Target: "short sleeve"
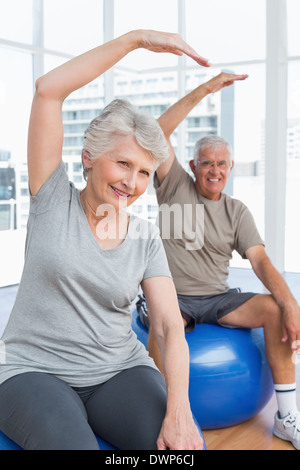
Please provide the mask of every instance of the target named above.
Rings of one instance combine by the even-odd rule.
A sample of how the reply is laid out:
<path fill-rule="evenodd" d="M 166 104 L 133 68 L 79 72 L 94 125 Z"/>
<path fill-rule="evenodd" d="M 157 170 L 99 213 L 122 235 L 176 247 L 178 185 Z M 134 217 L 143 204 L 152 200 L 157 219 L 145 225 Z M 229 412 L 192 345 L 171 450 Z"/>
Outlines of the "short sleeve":
<path fill-rule="evenodd" d="M 242 205 L 242 209 L 238 220 L 238 224 L 236 229 L 235 246 L 236 251 L 245 259 L 246 257 L 245 252 L 251 247 L 259 245 L 264 245 L 264 242 L 260 235 L 255 222 L 253 216 L 249 210 L 245 205 Z"/>
<path fill-rule="evenodd" d="M 70 184 L 65 168 L 65 164 L 61 161 L 58 166 L 43 185 L 35 196 L 30 196 L 30 213 L 37 215 L 46 212 L 50 210 L 56 205 L 66 201 L 70 200 L 71 191 Z"/>
<path fill-rule="evenodd" d="M 169 268 L 167 259 L 161 238 L 159 234 L 159 230 L 157 226 L 152 226 L 151 233 L 152 231 L 151 237 L 149 241 L 149 245 L 147 263 L 143 276 L 143 280 L 153 277 L 172 277 Z"/>
<path fill-rule="evenodd" d="M 180 164 L 176 157 L 170 170 L 161 185 L 155 172 L 154 179 L 154 187 L 156 191 L 157 199 L 159 204 L 161 204 L 172 199 L 174 195 L 178 190 L 181 185 L 186 185 L 186 179 L 190 184 L 191 177 L 184 169 Z"/>

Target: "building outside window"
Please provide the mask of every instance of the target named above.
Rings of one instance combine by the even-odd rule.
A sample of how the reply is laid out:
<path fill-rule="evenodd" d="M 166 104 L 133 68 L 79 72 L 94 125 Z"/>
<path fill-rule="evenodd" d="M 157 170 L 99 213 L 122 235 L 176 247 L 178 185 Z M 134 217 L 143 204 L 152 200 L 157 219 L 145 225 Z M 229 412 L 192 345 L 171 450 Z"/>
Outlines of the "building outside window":
<path fill-rule="evenodd" d="M 157 118 L 175 101 L 222 70 L 249 74 L 249 79 L 203 100 L 190 114 L 186 120 L 174 133 L 172 140 L 178 159 L 187 170 L 196 140 L 206 134 L 220 134 L 233 145 L 235 167 L 227 189 L 228 193 L 246 203 L 254 215 L 260 231 L 264 237 L 266 215 L 264 202 L 268 196 L 266 164 L 266 150 L 268 146 L 266 127 L 270 117 L 266 112 L 266 101 L 268 58 L 266 35 L 269 19 L 267 13 L 270 0 L 208 0 L 155 0 L 151 2 L 132 0 L 37 0 L 0 0 L 0 182 L 0 286 L 18 282 L 20 277 L 29 205 L 29 198 L 26 159 L 27 131 L 35 80 L 38 76 L 59 65 L 74 56 L 100 44 L 108 37 L 115 37 L 132 29 L 143 28 L 180 32 L 199 53 L 210 58 L 212 65 L 209 70 L 200 68 L 189 58 L 184 59 L 168 54 L 154 54 L 147 51 L 135 51 L 114 67 L 111 82 L 102 77 L 72 95 L 65 101 L 63 109 L 64 139 L 63 157 L 70 179 L 80 190 L 84 185 L 81 168 L 81 155 L 83 134 L 90 121 L 99 114 L 107 102 L 107 96 L 126 99 Z M 300 8 L 298 0 L 274 0 L 273 4 L 285 3 L 287 14 L 287 103 L 288 107 L 286 133 L 286 212 L 281 223 L 285 226 L 284 267 L 286 271 L 300 272 L 300 258 L 296 249 L 300 234 L 299 219 L 296 212 L 300 202 L 298 191 L 300 180 L 300 38 L 298 23 Z M 131 210 L 155 223 L 157 204 L 154 190 L 151 183 L 148 190 Z M 248 267 L 247 262 L 234 257 L 232 266 Z M 106 5 L 114 12 L 114 16 L 104 23 Z M 199 28 L 199 17 L 205 19 Z"/>

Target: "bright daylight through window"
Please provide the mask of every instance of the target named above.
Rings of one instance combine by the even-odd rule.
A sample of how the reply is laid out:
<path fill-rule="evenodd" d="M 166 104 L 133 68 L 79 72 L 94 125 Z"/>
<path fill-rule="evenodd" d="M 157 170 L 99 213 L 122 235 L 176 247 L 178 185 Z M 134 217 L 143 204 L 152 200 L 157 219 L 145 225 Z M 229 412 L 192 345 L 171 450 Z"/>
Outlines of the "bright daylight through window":
<path fill-rule="evenodd" d="M 194 143 L 201 137 L 208 134 L 220 134 L 232 144 L 235 163 L 234 170 L 226 190 L 232 196 L 242 200 L 250 209 L 263 238 L 266 232 L 265 227 L 269 177 L 266 171 L 266 153 L 268 146 L 267 124 L 272 117 L 267 110 L 266 90 L 272 52 L 266 40 L 272 19 L 268 15 L 268 0 L 154 0 L 150 2 L 140 0 L 24 0 L 0 0 L 0 186 L 0 286 L 18 284 L 21 276 L 29 201 L 26 161 L 26 146 L 28 122 L 35 81 L 39 76 L 76 55 L 132 29 L 144 28 L 178 32 L 202 55 L 210 59 L 211 68 L 196 67 L 191 59 L 163 54 L 154 54 L 140 50 L 131 54 L 110 71 L 106 78 L 101 78 L 71 95 L 66 101 L 63 108 L 64 138 L 63 158 L 70 179 L 79 188 L 83 187 L 81 156 L 83 134 L 89 123 L 112 97 L 125 98 L 157 118 L 174 102 L 200 84 L 223 71 L 249 74 L 248 80 L 206 98 L 194 109 L 171 138 L 179 160 L 188 170 L 188 162 L 192 157 Z M 300 5 L 298 0 L 286 0 L 286 17 L 282 18 L 282 27 L 286 29 L 287 110 L 285 135 L 286 153 L 282 157 L 285 163 L 286 177 L 286 189 L 285 210 L 280 211 L 281 227 L 285 227 L 285 244 L 280 248 L 285 271 L 300 272 L 300 254 L 297 248 L 300 234 L 300 223 L 298 218 L 300 173 L 300 34 L 298 24 Z M 132 208 L 136 214 L 155 222 L 157 214 L 157 202 L 151 181 L 146 193 Z M 235 255 L 231 266 L 248 267 L 247 262 Z"/>

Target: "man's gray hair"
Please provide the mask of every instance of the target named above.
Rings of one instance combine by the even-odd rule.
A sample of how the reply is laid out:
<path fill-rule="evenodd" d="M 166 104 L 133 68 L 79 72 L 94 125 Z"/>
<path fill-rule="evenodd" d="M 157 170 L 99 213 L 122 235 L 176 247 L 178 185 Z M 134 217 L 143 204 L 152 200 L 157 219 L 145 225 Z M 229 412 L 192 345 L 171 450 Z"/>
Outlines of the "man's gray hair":
<path fill-rule="evenodd" d="M 154 170 L 169 157 L 168 146 L 162 130 L 154 117 L 141 112 L 134 106 L 126 100 L 116 99 L 106 106 L 100 115 L 91 122 L 85 133 L 84 138 L 83 151 L 87 151 L 90 156 L 91 161 L 98 159 L 100 155 L 113 149 L 117 139 L 121 137 L 133 136 L 141 147 L 149 152 L 155 163 Z M 88 170 L 83 163 L 83 171 L 84 179 L 87 180 Z"/>
<path fill-rule="evenodd" d="M 199 157 L 205 149 L 210 148 L 214 151 L 221 148 L 226 148 L 228 151 L 230 155 L 230 162 L 232 159 L 232 148 L 231 146 L 226 140 L 219 136 L 215 135 L 209 135 L 202 138 L 196 142 L 194 149 L 194 164 L 196 165 L 198 161 Z"/>

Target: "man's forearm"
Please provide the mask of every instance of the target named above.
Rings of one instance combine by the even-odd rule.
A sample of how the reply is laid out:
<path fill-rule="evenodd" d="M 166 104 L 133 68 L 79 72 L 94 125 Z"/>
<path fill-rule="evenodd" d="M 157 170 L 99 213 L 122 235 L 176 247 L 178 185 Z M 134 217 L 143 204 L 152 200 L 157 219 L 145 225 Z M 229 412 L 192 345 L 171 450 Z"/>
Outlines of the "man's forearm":
<path fill-rule="evenodd" d="M 195 106 L 204 98 L 209 94 L 206 84 L 202 84 L 197 88 L 170 107 L 158 120 L 158 122 L 164 133 L 167 139 L 169 138 L 178 126 L 186 117 Z"/>
<path fill-rule="evenodd" d="M 270 292 L 279 306 L 283 308 L 288 304 L 292 304 L 296 301 L 283 277 L 276 269 L 273 265 L 268 257 L 266 257 L 260 261 L 253 266 L 254 271 L 258 277 L 264 285 Z"/>
<path fill-rule="evenodd" d="M 196 105 L 209 94 L 217 92 L 221 90 L 225 87 L 230 86 L 237 80 L 245 80 L 249 75 L 240 75 L 230 74 L 222 72 L 222 73 L 199 86 L 176 103 L 169 108 L 158 120 L 159 123 L 167 139 L 168 138 Z"/>

